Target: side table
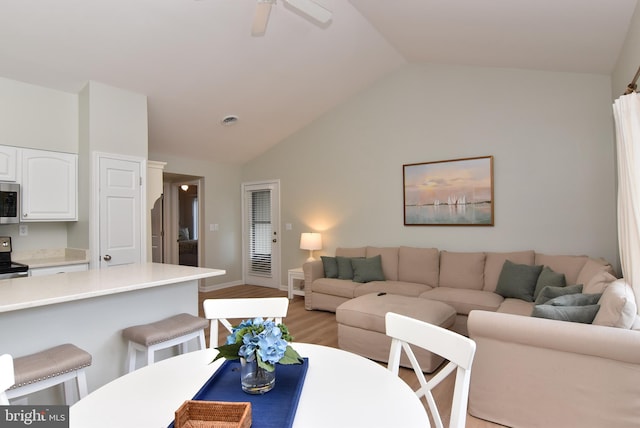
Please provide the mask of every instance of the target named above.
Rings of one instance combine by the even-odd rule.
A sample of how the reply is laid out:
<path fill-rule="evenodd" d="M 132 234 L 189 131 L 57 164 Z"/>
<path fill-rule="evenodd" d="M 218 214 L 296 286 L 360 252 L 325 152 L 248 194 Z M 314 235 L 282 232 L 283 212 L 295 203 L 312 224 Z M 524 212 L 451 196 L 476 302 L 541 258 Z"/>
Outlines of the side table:
<path fill-rule="evenodd" d="M 289 269 L 288 272 L 288 298 L 292 300 L 294 295 L 299 295 L 304 296 L 304 274 L 303 270 L 300 266 L 299 268 Z"/>

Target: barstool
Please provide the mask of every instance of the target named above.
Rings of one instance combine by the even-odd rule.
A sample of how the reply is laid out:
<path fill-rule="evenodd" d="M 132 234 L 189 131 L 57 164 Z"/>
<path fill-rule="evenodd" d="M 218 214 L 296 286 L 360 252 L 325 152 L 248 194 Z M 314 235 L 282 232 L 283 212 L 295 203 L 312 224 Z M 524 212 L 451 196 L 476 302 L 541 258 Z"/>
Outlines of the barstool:
<path fill-rule="evenodd" d="M 72 344 L 64 344 L 32 354 L 13 359 L 15 384 L 6 391 L 6 396 L 9 400 L 39 391 L 62 383 L 64 387 L 65 402 L 68 406 L 74 403 L 72 391 L 74 380 L 76 384 L 79 400 L 87 395 L 87 386 L 85 368 L 92 364 L 92 355 Z"/>
<path fill-rule="evenodd" d="M 134 371 L 136 367 L 136 358 L 138 350 L 146 354 L 146 364 L 152 364 L 155 360 L 155 351 L 179 345 L 179 353 L 186 353 L 186 343 L 197 337 L 200 349 L 206 349 L 204 330 L 208 325 L 208 320 L 188 314 L 183 313 L 159 321 L 147 324 L 128 327 L 122 331 L 123 337 L 128 341 L 128 373 Z"/>

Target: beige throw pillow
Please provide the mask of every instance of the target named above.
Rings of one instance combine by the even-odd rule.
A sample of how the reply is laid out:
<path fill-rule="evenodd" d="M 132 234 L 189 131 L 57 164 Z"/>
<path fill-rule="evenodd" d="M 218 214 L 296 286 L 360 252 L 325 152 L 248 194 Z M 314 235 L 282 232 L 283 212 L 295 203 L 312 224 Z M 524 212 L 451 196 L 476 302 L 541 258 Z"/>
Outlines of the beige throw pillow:
<path fill-rule="evenodd" d="M 609 284 L 604 291 L 602 296 L 599 302 L 600 308 L 593 321 L 593 324 L 598 325 L 630 329 L 634 322 L 637 312 L 637 308 L 634 296 L 630 286 L 626 283 L 624 279 L 619 279 Z"/>
<path fill-rule="evenodd" d="M 598 273 L 594 276 L 586 283 L 584 284 L 583 293 L 586 294 L 598 294 L 603 293 L 609 284 L 616 280 L 615 276 L 603 270 Z"/>

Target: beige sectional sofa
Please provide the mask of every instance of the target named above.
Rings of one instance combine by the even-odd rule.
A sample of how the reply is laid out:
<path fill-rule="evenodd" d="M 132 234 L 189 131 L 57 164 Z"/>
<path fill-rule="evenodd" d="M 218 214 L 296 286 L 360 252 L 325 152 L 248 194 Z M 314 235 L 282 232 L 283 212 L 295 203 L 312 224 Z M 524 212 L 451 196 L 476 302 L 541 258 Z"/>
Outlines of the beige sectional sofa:
<path fill-rule="evenodd" d="M 477 344 L 470 389 L 469 412 L 475 416 L 509 426 L 526 427 L 574 426 L 587 427 L 614 426 L 638 426 L 640 419 L 640 380 L 640 323 L 632 290 L 622 279 L 613 281 L 611 266 L 603 260 L 580 256 L 542 254 L 532 250 L 505 253 L 491 252 L 452 252 L 430 248 L 394 247 L 337 248 L 336 256 L 369 258 L 380 255 L 385 280 L 359 283 L 349 279 L 325 278 L 322 260 L 304 263 L 306 309 L 315 309 L 335 312 L 340 304 L 362 295 L 381 292 L 443 302 L 455 308 L 457 318 L 451 329 L 474 339 Z M 621 301 L 620 307 L 610 304 L 604 310 L 602 304 L 595 320 L 601 325 L 586 324 L 530 317 L 535 303 L 513 298 L 505 298 L 495 292 L 505 260 L 522 265 L 542 265 L 565 275 L 566 284 L 581 284 L 601 291 L 610 283 L 615 285 L 604 290 L 619 290 L 615 302 Z"/>

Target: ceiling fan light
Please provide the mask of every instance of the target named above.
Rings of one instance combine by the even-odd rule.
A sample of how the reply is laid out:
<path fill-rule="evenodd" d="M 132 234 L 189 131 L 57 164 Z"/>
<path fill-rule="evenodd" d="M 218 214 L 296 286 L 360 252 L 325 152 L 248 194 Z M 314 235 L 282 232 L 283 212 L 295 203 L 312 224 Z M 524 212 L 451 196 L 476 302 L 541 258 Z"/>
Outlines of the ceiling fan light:
<path fill-rule="evenodd" d="M 262 36 L 265 34 L 270 13 L 273 3 L 275 3 L 275 0 L 259 0 L 257 5 L 251 32 L 252 36 Z"/>
<path fill-rule="evenodd" d="M 331 21 L 332 17 L 332 12 L 315 2 L 311 0 L 285 0 L 285 2 L 311 18 L 317 21 L 322 24 L 326 24 Z"/>

